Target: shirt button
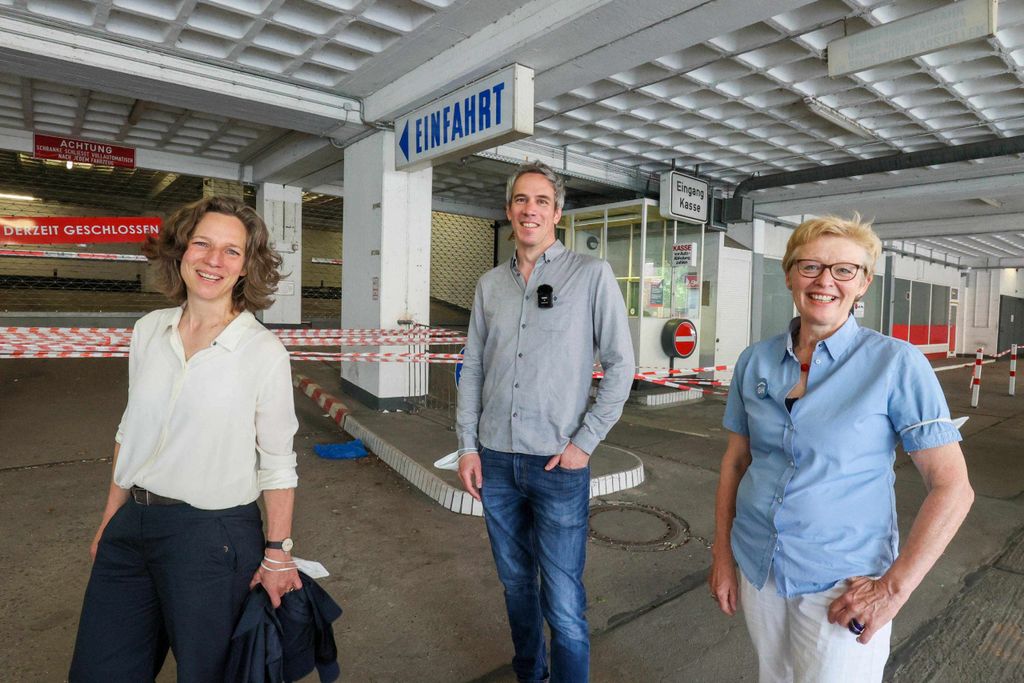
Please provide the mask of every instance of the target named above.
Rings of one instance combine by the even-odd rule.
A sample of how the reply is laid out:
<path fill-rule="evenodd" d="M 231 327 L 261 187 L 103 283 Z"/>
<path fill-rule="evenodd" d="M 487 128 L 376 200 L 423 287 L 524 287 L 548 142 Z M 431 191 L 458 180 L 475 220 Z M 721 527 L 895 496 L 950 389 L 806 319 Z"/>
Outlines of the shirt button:
<path fill-rule="evenodd" d="M 777 497 L 777 502 L 781 503 L 783 502 L 783 498 L 781 497 Z"/>
<path fill-rule="evenodd" d="M 514 386 L 514 388 L 519 388 L 519 383 L 515 383 Z"/>
<path fill-rule="evenodd" d="M 519 416 L 517 412 L 513 412 L 512 416 L 515 417 Z"/>
<path fill-rule="evenodd" d="M 795 465 L 795 462 L 792 460 L 789 461 L 789 466 L 792 467 L 796 466 Z M 516 386 L 518 386 L 517 384 Z"/>
<path fill-rule="evenodd" d="M 819 365 L 821 364 L 821 360 L 820 359 L 816 359 L 814 362 L 815 365 Z"/>
<path fill-rule="evenodd" d="M 523 352 L 522 354 L 521 352 L 517 354 L 519 358 L 522 358 L 523 356 Z"/>
<path fill-rule="evenodd" d="M 524 329 L 526 328 L 526 324 L 524 323 L 520 326 Z"/>

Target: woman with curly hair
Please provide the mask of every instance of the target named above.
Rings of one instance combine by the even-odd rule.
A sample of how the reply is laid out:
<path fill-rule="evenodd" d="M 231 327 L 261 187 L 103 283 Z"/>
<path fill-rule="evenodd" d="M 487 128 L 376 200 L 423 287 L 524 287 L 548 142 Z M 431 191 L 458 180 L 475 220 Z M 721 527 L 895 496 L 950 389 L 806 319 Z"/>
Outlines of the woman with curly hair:
<path fill-rule="evenodd" d="M 276 608 L 283 594 L 302 586 L 290 554 L 296 459 L 292 444 L 296 428 L 288 353 L 277 337 L 262 326 L 252 313 L 269 307 L 279 279 L 280 257 L 271 249 L 265 222 L 239 199 L 212 196 L 189 204 L 171 216 L 161 234 L 144 245 L 165 294 L 178 306 L 150 313 L 137 321 L 130 343 L 128 403 L 115 438 L 113 474 L 102 519 L 90 549 L 94 562 L 84 601 L 69 681 L 153 682 L 170 647 L 176 660 L 178 681 L 222 682 L 231 635 L 250 587 L 261 583 Z M 266 538 L 256 499 L 262 494 L 266 511 Z"/>

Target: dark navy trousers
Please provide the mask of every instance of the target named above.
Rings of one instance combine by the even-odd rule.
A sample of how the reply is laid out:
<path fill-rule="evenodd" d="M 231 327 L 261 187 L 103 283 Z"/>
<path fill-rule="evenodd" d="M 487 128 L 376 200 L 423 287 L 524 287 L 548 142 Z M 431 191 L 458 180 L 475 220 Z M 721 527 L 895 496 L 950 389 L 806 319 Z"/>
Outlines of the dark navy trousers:
<path fill-rule="evenodd" d="M 192 683 L 222 683 L 230 639 L 249 589 L 249 583 L 262 558 L 264 542 L 261 516 L 257 503 L 221 510 L 201 510 L 185 504 L 169 506 L 142 506 L 130 499 L 111 519 L 103 534 L 86 591 L 68 683 L 146 683 L 155 680 L 170 646 L 176 660 L 178 681 Z"/>

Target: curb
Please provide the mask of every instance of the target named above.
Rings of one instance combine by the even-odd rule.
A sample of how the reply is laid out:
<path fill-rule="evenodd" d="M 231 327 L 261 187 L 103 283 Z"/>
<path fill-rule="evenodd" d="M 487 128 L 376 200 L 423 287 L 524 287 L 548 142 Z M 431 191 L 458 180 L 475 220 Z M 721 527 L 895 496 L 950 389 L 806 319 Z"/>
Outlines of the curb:
<path fill-rule="evenodd" d="M 301 373 L 293 373 L 293 385 L 318 404 L 341 429 L 364 443 L 369 450 L 414 486 L 448 510 L 460 514 L 483 517 L 483 505 L 462 489 L 451 486 L 427 468 L 369 429 L 353 416 L 347 406 Z M 636 461 L 636 465 L 628 470 L 607 474 L 590 480 L 590 497 L 602 496 L 638 486 L 645 480 L 643 463 L 634 453 L 605 443 L 605 447 L 631 455 Z"/>

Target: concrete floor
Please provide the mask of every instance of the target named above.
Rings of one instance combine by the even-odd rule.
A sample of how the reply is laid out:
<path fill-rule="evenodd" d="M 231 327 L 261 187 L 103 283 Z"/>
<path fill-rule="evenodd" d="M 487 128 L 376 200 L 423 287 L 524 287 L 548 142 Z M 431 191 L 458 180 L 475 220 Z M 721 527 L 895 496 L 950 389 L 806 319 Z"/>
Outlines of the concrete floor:
<path fill-rule="evenodd" d="M 496 579 L 482 520 L 445 511 L 372 456 L 358 461 L 325 461 L 312 454 L 312 445 L 346 439 L 309 399 L 296 392 L 300 478 L 294 535 L 298 555 L 322 561 L 333 575 L 321 582 L 346 610 L 335 626 L 345 680 L 362 682 L 511 681 L 509 643 L 500 587 Z M 64 681 L 89 565 L 88 546 L 103 505 L 114 433 L 126 392 L 126 361 L 114 359 L 91 360 L 8 360 L 0 362 L 0 532 L 7 541 L 0 586 L 6 608 L 0 611 L 0 678 L 6 681 Z M 723 401 L 713 397 L 695 404 L 657 409 L 629 407 L 608 441 L 640 454 L 648 477 L 641 487 L 609 496 L 610 500 L 637 503 L 673 515 L 690 528 L 669 550 L 648 551 L 590 543 L 586 575 L 593 637 L 593 681 L 601 682 L 755 681 L 757 672 L 742 619 L 722 616 L 708 598 L 703 579 L 711 557 L 705 540 L 712 534 L 714 489 L 725 436 L 720 427 Z M 889 678 L 899 681 L 1024 681 L 1024 494 L 1024 396 L 1007 397 L 1006 362 L 986 366 L 980 409 L 968 408 L 968 369 L 939 374 L 955 415 L 971 414 L 964 443 L 978 500 L 959 536 L 896 620 Z M 594 526 L 604 535 L 635 542 L 656 539 L 665 529 L 654 516 L 635 511 L 594 516 Z M 451 433 L 427 416 L 398 415 L 382 428 L 397 439 L 401 432 L 445 453 Z M 904 455 L 897 462 L 897 499 L 904 534 L 924 494 L 919 476 Z M 295 365 L 338 395 L 335 370 L 320 364 Z M 159 680 L 173 681 L 172 661 Z"/>

